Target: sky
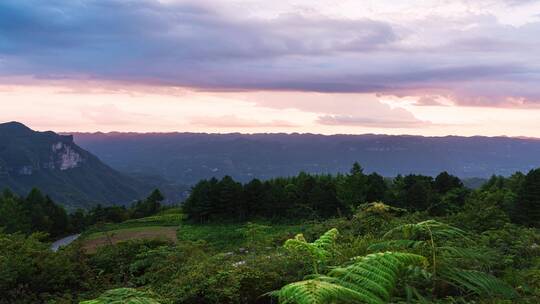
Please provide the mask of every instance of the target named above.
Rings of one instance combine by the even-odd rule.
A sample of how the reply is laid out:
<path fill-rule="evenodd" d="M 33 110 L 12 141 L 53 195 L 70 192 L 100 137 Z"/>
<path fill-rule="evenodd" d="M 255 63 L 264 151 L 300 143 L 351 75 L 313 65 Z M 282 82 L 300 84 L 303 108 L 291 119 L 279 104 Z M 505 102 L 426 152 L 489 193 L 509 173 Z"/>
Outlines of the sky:
<path fill-rule="evenodd" d="M 298 0 L 294 1 L 234 0 L 46 0 L 1 0 L 0 5 L 0 121 L 20 121 L 37 130 L 71 131 L 196 132 L 233 132 L 254 133 L 267 132 L 341 134 L 379 133 L 384 134 L 523 136 L 540 138 L 540 1 L 526 0 L 363 0 Z"/>

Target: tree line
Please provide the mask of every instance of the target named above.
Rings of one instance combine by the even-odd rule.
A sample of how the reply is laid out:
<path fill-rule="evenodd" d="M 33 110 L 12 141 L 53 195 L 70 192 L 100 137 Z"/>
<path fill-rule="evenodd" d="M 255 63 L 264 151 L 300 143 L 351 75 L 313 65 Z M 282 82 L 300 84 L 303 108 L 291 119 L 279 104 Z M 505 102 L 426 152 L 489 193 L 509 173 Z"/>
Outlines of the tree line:
<path fill-rule="evenodd" d="M 348 174 L 328 175 L 317 175 L 301 173 L 296 176 L 277 178 L 265 181 L 254 179 L 243 185 L 227 175 L 220 180 L 214 178 L 202 180 L 193 187 L 190 195 L 183 206 L 183 210 L 192 221 L 204 223 L 210 221 L 242 221 L 260 218 L 326 218 L 353 214 L 357 207 L 365 203 L 381 201 L 393 206 L 413 211 L 427 211 L 430 215 L 439 216 L 448 214 L 463 207 L 466 199 L 472 191 L 464 186 L 463 182 L 457 177 L 443 171 L 435 177 L 414 174 L 402 175 L 389 179 L 375 173 L 365 174 L 361 166 L 356 162 Z M 491 188 L 508 191 L 512 202 L 502 208 L 517 222 L 532 225 L 540 216 L 540 169 L 530 171 L 527 175 L 518 172 L 510 177 L 493 176 L 483 187 L 487 189 Z"/>
<path fill-rule="evenodd" d="M 302 172 L 296 176 L 279 178 L 263 181 L 254 179 L 243 185 L 227 175 L 220 180 L 215 178 L 200 181 L 192 189 L 191 194 L 182 207 L 191 219 L 201 222 L 226 219 L 239 221 L 255 218 L 325 218 L 353 213 L 357 206 L 367 202 L 383 201 L 398 207 L 406 207 L 416 210 L 433 209 L 433 213 L 447 207 L 439 205 L 443 198 L 451 204 L 461 204 L 463 196 L 467 191 L 460 180 L 444 171 L 435 178 L 429 176 L 417 175 L 398 176 L 393 179 L 386 179 L 377 173 L 365 174 L 361 166 L 356 162 L 348 174 L 328 175 L 315 175 Z"/>
<path fill-rule="evenodd" d="M 0 196 L 0 227 L 7 233 L 13 233 L 18 232 L 26 234 L 30 234 L 34 232 L 45 232 L 52 238 L 82 231 L 87 227 L 103 222 L 113 222 L 118 223 L 130 219 L 146 217 L 158 213 L 162 208 L 161 202 L 165 199 L 157 188 L 146 199 L 135 202 L 131 207 L 121 206 L 109 206 L 105 207 L 99 204 L 89 210 L 85 210 L 79 209 L 69 215 L 62 206 L 54 202 L 49 196 L 45 195 L 38 189 L 32 189 L 26 197 L 14 194 L 11 190 L 5 190 Z"/>

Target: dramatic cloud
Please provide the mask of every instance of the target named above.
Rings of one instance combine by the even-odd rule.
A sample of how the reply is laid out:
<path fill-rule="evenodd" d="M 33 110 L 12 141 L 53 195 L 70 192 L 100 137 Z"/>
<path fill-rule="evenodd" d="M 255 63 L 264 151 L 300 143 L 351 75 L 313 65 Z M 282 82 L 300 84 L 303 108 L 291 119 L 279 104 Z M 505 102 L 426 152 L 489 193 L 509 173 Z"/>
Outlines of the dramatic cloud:
<path fill-rule="evenodd" d="M 309 2 L 299 1 L 299 9 L 285 4 L 247 1 L 168 1 L 146 0 L 131 1 L 63 0 L 40 1 L 36 0 L 5 0 L 0 2 L 0 77 L 33 77 L 37 79 L 70 79 L 126 82 L 152 86 L 189 87 L 201 90 L 231 91 L 255 90 L 374 93 L 382 95 L 413 96 L 426 100 L 437 96 L 461 105 L 500 106 L 534 106 L 540 103 L 540 39 L 540 23 L 531 11 L 538 6 L 538 1 L 509 0 L 442 3 L 434 1 L 408 1 L 402 4 L 367 1 L 370 11 L 357 2 L 345 1 L 337 5 L 328 1 L 315 2 L 310 10 Z"/>

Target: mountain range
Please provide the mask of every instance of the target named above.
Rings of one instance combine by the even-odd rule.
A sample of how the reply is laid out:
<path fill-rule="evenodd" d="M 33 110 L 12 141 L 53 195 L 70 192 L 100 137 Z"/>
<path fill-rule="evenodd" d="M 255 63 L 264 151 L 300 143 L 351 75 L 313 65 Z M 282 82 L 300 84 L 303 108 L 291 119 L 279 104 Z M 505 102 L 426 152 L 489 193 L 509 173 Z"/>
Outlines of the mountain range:
<path fill-rule="evenodd" d="M 107 164 L 120 171 L 138 174 L 154 174 L 179 183 L 192 184 L 203 178 L 218 177 L 229 175 L 241 181 L 246 181 L 256 177 L 266 179 L 278 176 L 294 175 L 301 171 L 316 173 L 328 173 L 347 172 L 357 160 L 367 172 L 375 171 L 387 177 L 412 173 L 435 175 L 444 170 L 463 178 L 479 177 L 484 178 L 494 175 L 510 175 L 517 171 L 525 172 L 540 166 L 540 140 L 531 138 L 487 137 L 463 137 L 457 136 L 435 137 L 377 135 L 361 135 L 271 134 L 237 134 L 169 133 L 74 133 L 75 142 L 94 153 Z"/>
<path fill-rule="evenodd" d="M 509 175 L 517 171 L 525 172 L 540 166 L 540 140 L 531 138 L 487 137 L 461 137 L 457 136 L 437 137 L 372 135 L 267 134 L 145 133 L 82 133 L 60 134 L 52 132 L 36 132 L 18 122 L 0 124 L 0 189 L 8 188 L 20 194 L 27 194 L 33 187 L 37 187 L 68 208 L 89 207 L 99 203 L 108 205 L 130 203 L 145 196 L 154 188 L 160 188 L 170 202 L 176 202 L 186 197 L 189 187 L 201 179 L 229 175 L 243 183 L 253 178 L 267 179 L 279 176 L 292 176 L 302 171 L 312 173 L 330 173 L 347 172 L 354 162 L 359 162 L 367 172 L 377 172 L 387 177 L 410 173 L 435 175 L 443 171 L 465 178 L 485 178 L 494 174 Z M 475 184 L 481 183 L 482 179 L 474 179 Z"/>

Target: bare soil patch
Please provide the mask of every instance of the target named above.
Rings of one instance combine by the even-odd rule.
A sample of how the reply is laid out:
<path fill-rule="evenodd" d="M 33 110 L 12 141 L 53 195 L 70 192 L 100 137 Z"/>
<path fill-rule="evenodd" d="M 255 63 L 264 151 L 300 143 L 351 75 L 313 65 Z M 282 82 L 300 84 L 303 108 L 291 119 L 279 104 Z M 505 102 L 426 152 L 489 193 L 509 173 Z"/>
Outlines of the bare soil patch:
<path fill-rule="evenodd" d="M 175 243 L 177 242 L 177 238 L 176 233 L 177 227 L 145 227 L 148 229 L 141 229 L 133 230 L 135 229 L 116 230 L 102 233 L 102 235 L 85 240 L 83 246 L 84 250 L 89 253 L 94 253 L 100 246 L 109 245 L 113 245 L 124 241 L 142 239 L 162 239 L 171 241 Z"/>

